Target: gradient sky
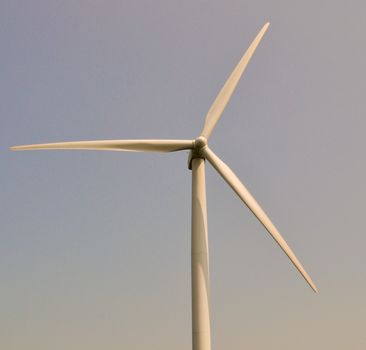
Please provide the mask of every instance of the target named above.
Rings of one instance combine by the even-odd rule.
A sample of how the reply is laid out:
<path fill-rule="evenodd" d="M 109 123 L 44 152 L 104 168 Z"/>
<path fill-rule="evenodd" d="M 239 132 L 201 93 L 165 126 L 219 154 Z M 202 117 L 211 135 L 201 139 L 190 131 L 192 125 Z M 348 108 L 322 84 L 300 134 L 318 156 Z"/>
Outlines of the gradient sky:
<path fill-rule="evenodd" d="M 246 349 L 301 350 L 310 349 L 357 350 L 366 349 L 366 286 L 365 177 L 366 6 L 364 1 L 109 1 L 1 0 L 0 13 L 0 113 L 1 117 L 0 140 L 0 348 L 9 350 L 184 349 L 191 348 L 190 273 L 190 177 L 186 152 L 164 155 L 74 151 L 9 152 L 9 145 L 57 141 L 126 138 L 194 138 L 200 133 L 205 114 L 234 66 L 266 20 L 272 23 L 209 142 L 213 150 L 237 173 L 273 220 L 318 286 L 321 294 L 315 295 L 254 217 L 208 164 L 207 169 L 208 215 L 211 280 L 211 316 L 213 349 Z"/>

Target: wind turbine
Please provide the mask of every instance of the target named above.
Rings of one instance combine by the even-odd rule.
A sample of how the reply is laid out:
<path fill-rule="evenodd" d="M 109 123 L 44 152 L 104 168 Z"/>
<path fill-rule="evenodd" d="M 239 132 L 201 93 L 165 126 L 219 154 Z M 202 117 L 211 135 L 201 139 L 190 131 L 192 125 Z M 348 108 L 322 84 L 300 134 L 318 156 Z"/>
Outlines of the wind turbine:
<path fill-rule="evenodd" d="M 113 140 L 65 142 L 16 146 L 10 148 L 14 150 L 40 150 L 55 149 L 121 151 L 154 152 L 174 152 L 184 150 L 190 150 L 188 161 L 188 166 L 192 171 L 192 198 L 191 275 L 192 299 L 192 350 L 211 350 L 209 310 L 209 271 L 207 217 L 205 175 L 205 159 L 209 162 L 253 213 L 272 237 L 277 243 L 313 290 L 317 293 L 317 288 L 293 252 L 269 218 L 254 198 L 234 173 L 208 146 L 207 142 L 221 116 L 254 52 L 269 26 L 267 22 L 257 35 L 231 74 L 216 98 L 208 112 L 200 136 L 193 140 Z"/>

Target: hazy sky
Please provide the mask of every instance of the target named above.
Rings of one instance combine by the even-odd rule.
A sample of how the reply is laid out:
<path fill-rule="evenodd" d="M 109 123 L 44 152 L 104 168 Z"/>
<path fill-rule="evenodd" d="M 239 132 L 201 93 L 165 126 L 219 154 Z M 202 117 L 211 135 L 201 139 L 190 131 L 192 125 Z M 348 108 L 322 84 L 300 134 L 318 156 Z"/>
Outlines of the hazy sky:
<path fill-rule="evenodd" d="M 75 151 L 9 152 L 9 145 L 70 140 L 131 138 L 195 138 L 201 130 L 205 114 L 233 67 L 266 20 L 272 22 L 210 141 L 211 148 L 237 173 L 273 220 L 318 286 L 321 294 L 315 295 L 254 217 L 215 172 L 207 165 L 208 216 L 211 278 L 211 316 L 213 349 L 304 349 L 361 350 L 366 348 L 366 234 L 365 230 L 366 70 L 366 6 L 364 1 L 107 1 L 1 0 L 0 10 L 0 114 L 1 118 L 0 139 L 0 348 L 10 350 L 191 349 L 190 268 L 190 201 L 191 181 L 186 152 L 165 155 Z"/>

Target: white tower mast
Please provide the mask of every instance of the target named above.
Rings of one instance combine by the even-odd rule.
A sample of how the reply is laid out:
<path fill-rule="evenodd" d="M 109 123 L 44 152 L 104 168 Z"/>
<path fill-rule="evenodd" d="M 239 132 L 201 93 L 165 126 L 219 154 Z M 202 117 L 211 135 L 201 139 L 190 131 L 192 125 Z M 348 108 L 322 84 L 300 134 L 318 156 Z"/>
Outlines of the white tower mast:
<path fill-rule="evenodd" d="M 192 161 L 192 225 L 191 248 L 191 265 L 192 297 L 192 350 L 211 350 L 210 329 L 209 306 L 209 269 L 208 246 L 207 213 L 205 179 L 205 160 L 202 158 L 194 158 Z"/>

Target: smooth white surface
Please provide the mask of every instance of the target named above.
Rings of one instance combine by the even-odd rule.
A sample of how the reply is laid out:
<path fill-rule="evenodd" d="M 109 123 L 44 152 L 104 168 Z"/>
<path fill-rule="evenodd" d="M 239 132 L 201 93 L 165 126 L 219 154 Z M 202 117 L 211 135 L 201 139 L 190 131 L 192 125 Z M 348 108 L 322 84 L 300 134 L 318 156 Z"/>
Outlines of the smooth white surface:
<path fill-rule="evenodd" d="M 206 192 L 205 185 L 205 161 L 201 158 L 194 158 L 192 161 L 192 225 L 191 248 L 191 260 L 192 300 L 192 350 L 211 350 L 210 328 L 209 307 L 209 272 L 208 241 L 207 218 Z"/>
<path fill-rule="evenodd" d="M 63 142 L 15 146 L 11 147 L 11 150 L 88 150 L 120 151 L 152 152 L 173 152 L 193 148 L 193 140 L 97 140 L 95 141 L 83 141 Z"/>
<path fill-rule="evenodd" d="M 269 26 L 269 23 L 266 23 L 262 28 L 253 41 L 229 77 L 210 108 L 207 114 L 204 125 L 201 135 L 208 139 L 220 118 L 235 89 L 251 58 L 265 33 Z"/>
<path fill-rule="evenodd" d="M 289 258 L 316 294 L 318 291 L 315 285 L 293 252 L 269 218 L 254 198 L 234 173 L 220 158 L 215 155 L 215 153 L 206 146 L 202 151 L 206 158 L 218 172 L 229 185 L 237 194 L 267 230 L 273 238 Z"/>

